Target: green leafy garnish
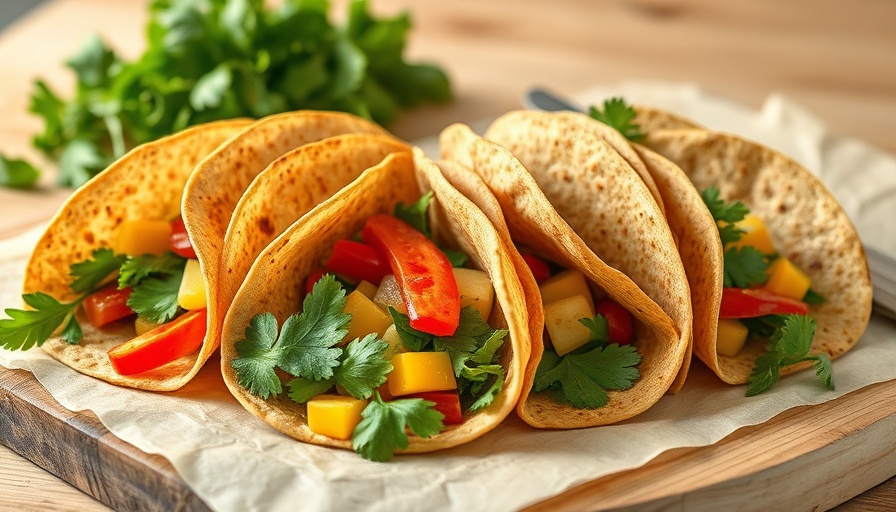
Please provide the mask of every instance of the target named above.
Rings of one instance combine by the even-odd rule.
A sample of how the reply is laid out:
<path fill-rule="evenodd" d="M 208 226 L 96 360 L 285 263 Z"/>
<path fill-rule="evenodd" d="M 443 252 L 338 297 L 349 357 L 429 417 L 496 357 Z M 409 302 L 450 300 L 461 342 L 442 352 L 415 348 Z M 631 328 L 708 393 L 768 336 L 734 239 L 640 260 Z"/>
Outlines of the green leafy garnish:
<path fill-rule="evenodd" d="M 538 392 L 551 389 L 555 391 L 559 400 L 566 402 L 577 408 L 593 409 L 605 406 L 609 399 L 608 390 L 628 390 L 641 375 L 636 367 L 641 361 L 641 357 L 634 346 L 611 344 L 596 347 L 584 352 L 572 352 L 559 357 L 554 350 L 545 350 L 537 369 L 533 387 L 534 391 Z"/>
<path fill-rule="evenodd" d="M 176 316 L 179 310 L 178 300 L 178 294 L 183 274 L 183 269 L 178 272 L 164 275 L 160 277 L 149 277 L 141 280 L 139 284 L 133 287 L 133 291 L 127 301 L 127 305 L 136 313 L 152 322 L 159 323 L 167 322 Z"/>
<path fill-rule="evenodd" d="M 71 265 L 70 270 L 70 274 L 75 280 L 69 285 L 73 291 L 81 293 L 88 292 L 95 288 L 114 272 L 118 270 L 126 259 L 124 255 L 117 255 L 110 249 L 101 248 L 94 250 L 89 260 Z"/>
<path fill-rule="evenodd" d="M 807 291 L 801 300 L 804 302 L 811 305 L 817 305 L 826 302 L 826 298 L 810 288 Z"/>
<path fill-rule="evenodd" d="M 298 377 L 289 382 L 290 398 L 299 403 L 304 403 L 334 386 L 339 385 L 354 398 L 368 398 L 372 395 L 376 388 L 386 382 L 386 376 L 393 368 L 391 363 L 384 356 L 389 347 L 386 342 L 377 338 L 376 334 L 370 334 L 361 339 L 355 339 L 346 346 L 339 358 L 338 366 L 334 368 L 332 377 L 328 379 L 316 380 Z"/>
<path fill-rule="evenodd" d="M 9 350 L 27 350 L 35 345 L 40 346 L 67 320 L 69 320 L 63 334 L 65 341 L 72 344 L 78 343 L 82 336 L 81 330 L 74 319 L 73 313 L 82 300 L 66 303 L 61 303 L 51 296 L 43 293 L 23 294 L 23 300 L 33 310 L 5 309 L 6 314 L 11 318 L 5 319 L 0 319 L 0 346 Z"/>
<path fill-rule="evenodd" d="M 815 372 L 819 382 L 827 388 L 833 390 L 831 361 L 827 353 L 808 355 L 816 328 L 815 320 L 807 315 L 789 315 L 785 318 L 783 326 L 774 333 L 770 339 L 766 353 L 757 358 L 749 380 L 746 396 L 754 396 L 767 390 L 774 386 L 779 378 L 781 368 L 805 361 L 814 361 Z"/>
<path fill-rule="evenodd" d="M 434 196 L 433 191 L 428 191 L 415 202 L 409 205 L 400 202 L 396 204 L 393 210 L 393 216 L 403 221 L 429 238 L 431 238 L 427 215 L 427 211 Z"/>
<path fill-rule="evenodd" d="M 294 376 L 316 381 L 331 379 L 334 375 L 334 370 L 339 364 L 343 349 L 336 347 L 348 331 L 351 315 L 344 312 L 345 292 L 332 275 L 326 274 L 315 284 L 311 293 L 304 298 L 302 313 L 292 315 L 285 321 L 278 336 L 276 319 L 269 313 L 255 315 L 246 331 L 246 339 L 236 343 L 237 357 L 230 363 L 237 374 L 238 382 L 252 393 L 264 399 L 283 391 L 274 369 L 278 368 Z"/>
<path fill-rule="evenodd" d="M 578 321 L 590 330 L 590 336 L 587 344 L 594 344 L 598 346 L 603 346 L 609 344 L 609 327 L 607 319 L 602 315 L 598 314 L 591 318 L 583 318 Z"/>
<path fill-rule="evenodd" d="M 384 462 L 391 459 L 396 449 L 406 449 L 409 443 L 406 430 L 422 438 L 427 438 L 440 432 L 443 427 L 444 415 L 433 408 L 433 402 L 417 398 L 407 399 L 400 399 L 384 402 L 377 392 L 362 413 L 362 419 L 353 432 L 353 447 L 358 454 L 371 461 Z"/>
<path fill-rule="evenodd" d="M 745 232 L 734 225 L 744 219 L 750 210 L 742 203 L 738 201 L 729 203 L 724 201 L 720 198 L 720 192 L 718 188 L 714 186 L 710 186 L 701 192 L 701 196 L 718 227 L 723 247 L 730 243 L 738 241 Z"/>
<path fill-rule="evenodd" d="M 135 286 L 139 284 L 141 280 L 151 275 L 168 275 L 177 274 L 183 271 L 186 263 L 186 259 L 170 251 L 159 255 L 146 255 L 126 258 L 120 265 L 118 284 L 118 288 L 122 289 L 129 286 Z"/>
<path fill-rule="evenodd" d="M 753 286 L 765 283 L 768 279 L 767 271 L 769 266 L 766 256 L 752 246 L 745 246 L 741 247 L 729 247 L 724 253 L 724 287 L 749 288 Z"/>
<path fill-rule="evenodd" d="M 402 343 L 410 351 L 438 351 L 447 352 L 451 360 L 458 386 L 462 404 L 467 410 L 477 410 L 490 404 L 503 385 L 505 371 L 498 361 L 498 350 L 503 344 L 509 331 L 491 328 L 482 318 L 478 311 L 470 305 L 461 309 L 459 326 L 452 336 L 438 337 L 412 328 L 407 316 L 390 307 L 389 311 Z"/>
<path fill-rule="evenodd" d="M 589 116 L 617 130 L 630 141 L 634 142 L 640 140 L 646 136 L 640 130 L 640 125 L 633 123 L 637 115 L 635 109 L 627 104 L 622 98 L 611 98 L 603 102 L 603 111 L 595 106 L 591 106 L 588 111 Z"/>
<path fill-rule="evenodd" d="M 40 174 L 38 170 L 31 164 L 21 159 L 9 159 L 0 154 L 0 186 L 11 188 L 27 189 L 33 188 Z"/>
<path fill-rule="evenodd" d="M 261 0 L 155 0 L 150 3 L 144 54 L 132 61 L 119 56 L 95 35 L 65 64 L 75 73 L 77 83 L 73 98 L 65 101 L 43 81 L 35 82 L 29 110 L 44 120 L 44 130 L 33 138 L 34 145 L 59 163 L 59 184 L 78 187 L 132 147 L 196 124 L 235 117 L 262 117 L 273 113 L 305 109 L 346 111 L 388 125 L 401 109 L 423 103 L 447 101 L 452 96 L 446 73 L 434 66 L 408 63 L 404 57 L 405 43 L 411 26 L 408 14 L 382 19 L 371 17 L 366 0 L 351 2 L 344 25 L 336 26 L 328 20 L 329 1 L 288 0 L 270 8 Z M 21 186 L 33 178 L 33 170 L 24 170 L 21 179 L 4 185 Z"/>

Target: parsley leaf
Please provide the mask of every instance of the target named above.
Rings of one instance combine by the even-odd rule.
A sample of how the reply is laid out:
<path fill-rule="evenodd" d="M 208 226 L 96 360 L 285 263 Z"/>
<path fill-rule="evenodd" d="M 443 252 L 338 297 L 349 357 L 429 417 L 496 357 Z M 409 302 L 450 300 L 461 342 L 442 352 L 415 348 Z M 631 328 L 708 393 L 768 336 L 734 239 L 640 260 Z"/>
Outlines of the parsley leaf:
<path fill-rule="evenodd" d="M 641 357 L 634 346 L 613 344 L 602 347 L 597 347 L 584 353 L 570 353 L 560 357 L 552 350 L 545 350 L 537 369 L 533 388 L 536 392 L 551 389 L 556 390 L 559 399 L 572 405 L 577 408 L 595 409 L 606 405 L 609 398 L 606 390 L 622 390 L 630 388 L 635 380 L 640 379 L 640 373 L 636 367 L 641 361 Z"/>
<path fill-rule="evenodd" d="M 751 245 L 741 247 L 729 247 L 724 254 L 724 287 L 749 288 L 754 285 L 766 283 L 768 277 L 767 270 L 769 265 L 765 256 Z"/>
<path fill-rule="evenodd" d="M 424 234 L 427 238 L 431 238 L 431 233 L 429 229 L 428 220 L 426 213 L 429 206 L 434 196 L 433 191 L 429 191 L 418 199 L 417 201 L 410 205 L 406 205 L 401 202 L 395 205 L 393 212 L 393 216 L 405 222 L 418 231 Z"/>
<path fill-rule="evenodd" d="M 70 274 L 75 280 L 70 284 L 70 288 L 76 292 L 84 293 L 92 290 L 120 267 L 125 260 L 125 256 L 115 254 L 112 250 L 105 248 L 101 248 L 93 251 L 91 259 L 71 265 L 70 270 Z"/>
<path fill-rule="evenodd" d="M 326 381 L 334 377 L 334 368 L 339 367 L 343 349 L 335 347 L 346 334 L 351 315 L 344 313 L 345 292 L 332 275 L 326 274 L 315 284 L 311 293 L 306 296 L 301 313 L 292 315 L 284 322 L 278 337 L 276 319 L 269 313 L 260 314 L 253 317 L 246 331 L 246 338 L 235 345 L 238 355 L 231 363 L 241 385 L 252 393 L 265 399 L 283 391 L 274 369 L 279 368 L 294 376 L 315 381 Z M 362 349 L 356 355 L 359 366 L 363 367 L 369 354 Z M 353 374 L 349 373 L 348 381 L 359 390 L 363 386 L 352 381 Z M 380 371 L 382 366 L 374 365 Z M 300 394 L 296 387 L 295 393 Z"/>
<path fill-rule="evenodd" d="M 433 408 L 435 403 L 418 398 L 408 399 L 400 399 L 384 402 L 377 392 L 364 410 L 361 420 L 352 433 L 353 447 L 358 454 L 371 461 L 384 462 L 391 459 L 396 449 L 405 449 L 409 445 L 406 429 L 423 439 L 439 433 L 443 427 L 444 415 Z"/>
<path fill-rule="evenodd" d="M 633 123 L 637 114 L 634 108 L 630 106 L 621 98 L 611 98 L 603 102 L 603 111 L 595 106 L 591 106 L 587 115 L 617 130 L 630 141 L 634 142 L 643 138 L 646 135 L 640 131 L 640 125 Z"/>
<path fill-rule="evenodd" d="M 7 158 L 0 154 L 0 186 L 12 188 L 25 189 L 33 188 L 40 175 L 40 171 L 31 164 L 23 160 Z"/>
<path fill-rule="evenodd" d="M 80 300 L 69 303 L 61 303 L 51 296 L 41 292 L 23 295 L 23 300 L 33 310 L 5 309 L 6 314 L 11 318 L 5 319 L 0 319 L 0 346 L 9 350 L 29 350 L 33 345 L 41 346 L 65 321 L 69 320 L 64 332 L 64 337 L 68 343 L 76 343 L 80 341 L 82 334 L 79 327 L 73 327 L 71 318 Z"/>
<path fill-rule="evenodd" d="M 157 275 L 161 274 L 166 275 L 176 274 L 182 272 L 186 264 L 186 259 L 170 251 L 159 255 L 147 255 L 132 257 L 127 257 L 120 265 L 120 270 L 118 282 L 118 288 L 122 289 L 129 286 L 135 286 L 139 284 L 142 279 L 151 275 Z"/>
<path fill-rule="evenodd" d="M 771 388 L 777 383 L 780 375 L 780 368 L 805 361 L 814 361 L 814 366 L 818 380 L 827 388 L 833 390 L 832 371 L 829 355 L 823 353 L 808 355 L 816 328 L 816 323 L 810 316 L 793 314 L 785 317 L 784 323 L 770 338 L 766 353 L 757 358 L 750 376 L 746 396 L 754 396 Z"/>

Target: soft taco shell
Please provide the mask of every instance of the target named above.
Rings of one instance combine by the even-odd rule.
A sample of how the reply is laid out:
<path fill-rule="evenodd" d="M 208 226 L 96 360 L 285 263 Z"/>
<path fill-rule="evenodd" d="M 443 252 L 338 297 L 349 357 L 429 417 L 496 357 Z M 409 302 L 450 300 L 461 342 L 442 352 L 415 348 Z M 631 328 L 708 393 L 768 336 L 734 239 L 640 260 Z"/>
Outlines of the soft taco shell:
<path fill-rule="evenodd" d="M 258 313 L 272 312 L 281 324 L 287 317 L 300 309 L 305 280 L 310 272 L 325 260 L 337 240 L 348 238 L 361 229 L 366 219 L 375 213 L 390 212 L 398 201 L 408 204 L 421 197 L 421 188 L 433 190 L 435 197 L 434 207 L 443 210 L 440 238 L 449 238 L 469 255 L 473 266 L 488 271 L 495 288 L 496 305 L 490 319 L 493 326 L 509 329 L 510 333 L 501 352 L 501 360 L 507 371 L 504 387 L 490 406 L 475 413 L 468 413 L 464 422 L 427 439 L 411 437 L 407 453 L 426 452 L 458 445 L 473 440 L 495 427 L 513 408 L 519 396 L 526 362 L 529 354 L 528 319 L 523 293 L 507 251 L 488 219 L 445 181 L 437 167 L 417 150 L 415 158 L 406 152 L 393 153 L 380 164 L 366 171 L 353 183 L 338 191 L 292 225 L 266 248 L 256 260 L 236 297 L 225 321 L 222 342 L 222 367 L 224 379 L 234 396 L 249 410 L 280 431 L 303 442 L 351 449 L 351 441 L 341 441 L 312 433 L 306 423 L 306 408 L 284 396 L 263 400 L 251 394 L 239 384 L 230 363 L 236 356 L 235 343 L 243 339 L 251 318 Z"/>
<path fill-rule="evenodd" d="M 181 213 L 184 188 L 197 163 L 251 121 L 245 119 L 200 125 L 171 136 L 135 148 L 74 193 L 55 216 L 38 242 L 25 271 L 24 293 L 43 292 L 63 301 L 75 299 L 77 295 L 69 288 L 72 279 L 69 274 L 69 265 L 89 259 L 95 249 L 112 246 L 117 236 L 117 228 L 123 220 L 144 219 L 172 219 Z M 156 370 L 133 376 L 122 376 L 114 371 L 106 354 L 109 349 L 135 336 L 134 327 L 119 322 L 108 328 L 96 329 L 78 312 L 84 336 L 79 345 L 70 345 L 57 336 L 41 345 L 47 353 L 67 365 L 83 373 L 115 384 L 147 390 L 164 391 L 179 389 L 195 375 L 217 346 L 217 341 L 207 336 L 200 351 Z M 217 279 L 216 268 L 203 265 L 206 287 L 213 287 Z"/>
<path fill-rule="evenodd" d="M 827 299 L 823 304 L 810 307 L 810 313 L 818 323 L 811 349 L 813 353 L 826 352 L 832 359 L 840 356 L 856 343 L 866 328 L 871 313 L 872 289 L 867 262 L 861 242 L 851 222 L 834 197 L 817 178 L 791 159 L 769 148 L 736 136 L 695 129 L 650 131 L 644 143 L 681 167 L 698 191 L 711 186 L 719 187 L 721 198 L 727 201 L 740 201 L 763 220 L 779 253 L 789 258 L 811 278 L 812 288 Z M 725 382 L 736 384 L 746 383 L 756 358 L 765 351 L 764 340 L 750 340 L 737 357 L 716 356 L 715 336 L 698 340 L 697 353 Z M 781 375 L 808 367 L 809 363 L 781 368 Z M 715 279 L 707 277 L 707 283 Z"/>
<path fill-rule="evenodd" d="M 454 124 L 443 131 L 440 138 L 442 157 L 470 169 L 481 177 L 501 207 L 510 237 L 542 255 L 566 267 L 580 269 L 590 282 L 596 285 L 634 314 L 636 321 L 636 343 L 642 355 L 641 378 L 627 391 L 609 391 L 610 400 L 607 406 L 593 410 L 577 409 L 555 400 L 551 393 L 531 393 L 534 377 L 542 352 L 543 311 L 539 293 L 528 293 L 526 299 L 530 317 L 542 321 L 531 329 L 537 337 L 533 339 L 532 356 L 527 367 L 523 391 L 517 412 L 524 421 L 538 428 L 580 428 L 614 423 L 637 415 L 656 403 L 669 388 L 680 369 L 687 349 L 686 338 L 680 335 L 669 316 L 626 275 L 608 265 L 590 249 L 586 243 L 556 211 L 533 177 L 513 154 L 503 147 L 479 137 L 466 126 Z M 477 204 L 487 204 L 491 201 L 485 193 L 469 186 L 467 192 Z M 632 182 L 638 183 L 643 197 L 653 200 L 637 176 L 631 173 Z M 517 259 L 517 273 L 532 277 L 525 263 Z M 493 214 L 492 220 L 499 227 L 503 225 Z M 656 208 L 657 222 L 663 218 Z M 642 238 L 639 243 L 649 243 L 650 239 Z M 483 207 L 486 212 L 494 210 Z"/>

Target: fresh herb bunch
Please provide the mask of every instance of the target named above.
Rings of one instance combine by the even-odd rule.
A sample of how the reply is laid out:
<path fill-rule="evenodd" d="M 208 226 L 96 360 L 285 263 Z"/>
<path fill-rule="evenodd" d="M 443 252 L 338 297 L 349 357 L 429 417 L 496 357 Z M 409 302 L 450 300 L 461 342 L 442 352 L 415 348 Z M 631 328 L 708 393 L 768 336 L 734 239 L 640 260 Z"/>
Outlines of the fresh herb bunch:
<path fill-rule="evenodd" d="M 781 368 L 806 361 L 813 361 L 816 376 L 820 383 L 830 390 L 834 390 L 832 378 L 832 368 L 829 356 L 823 352 L 809 356 L 811 344 L 816 328 L 816 322 L 808 315 L 788 315 L 780 319 L 775 319 L 775 323 L 780 322 L 781 326 L 774 331 L 770 338 L 766 353 L 758 357 L 750 376 L 746 396 L 753 396 L 761 393 L 773 387 L 778 381 Z"/>
<path fill-rule="evenodd" d="M 33 138 L 34 146 L 59 163 L 58 184 L 77 188 L 134 145 L 157 139 L 194 124 L 236 117 L 260 117 L 279 112 L 301 109 L 346 111 L 385 124 L 393 121 L 400 109 L 428 102 L 445 102 L 452 96 L 446 74 L 437 66 L 406 63 L 403 54 L 411 23 L 407 12 L 392 18 L 376 19 L 370 14 L 366 0 L 354 0 L 350 5 L 345 23 L 338 27 L 328 20 L 329 2 L 325 0 L 285 0 L 279 8 L 267 8 L 262 0 L 155 0 L 151 3 L 145 53 L 134 62 L 121 58 L 96 35 L 66 63 L 78 76 L 75 97 L 66 102 L 42 80 L 36 81 L 29 110 L 44 120 L 44 131 Z M 0 185 L 22 187 L 32 186 L 38 174 L 19 160 L 1 159 L 0 164 Z"/>

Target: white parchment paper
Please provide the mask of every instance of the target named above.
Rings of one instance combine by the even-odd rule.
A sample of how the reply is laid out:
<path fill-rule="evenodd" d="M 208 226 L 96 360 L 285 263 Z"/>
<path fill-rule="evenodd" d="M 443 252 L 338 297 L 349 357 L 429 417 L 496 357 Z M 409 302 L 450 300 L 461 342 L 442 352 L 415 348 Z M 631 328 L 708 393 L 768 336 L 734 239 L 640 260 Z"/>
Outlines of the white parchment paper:
<path fill-rule="evenodd" d="M 665 397 L 646 413 L 621 425 L 562 432 L 532 430 L 513 416 L 491 433 L 463 447 L 421 456 L 400 456 L 386 464 L 370 463 L 351 452 L 306 445 L 286 438 L 241 408 L 225 389 L 214 358 L 193 382 L 177 393 L 157 394 L 118 388 L 79 374 L 35 350 L 21 354 L 0 350 L 0 365 L 30 370 L 60 404 L 72 410 L 92 410 L 112 433 L 145 451 L 166 457 L 195 492 L 214 510 L 365 510 L 380 511 L 419 510 L 513 510 L 549 497 L 586 481 L 642 465 L 670 448 L 710 445 L 741 427 L 761 423 L 791 407 L 824 402 L 871 384 L 896 378 L 896 324 L 875 317 L 857 347 L 834 363 L 835 392 L 825 391 L 807 371 L 783 378 L 776 388 L 762 396 L 745 399 L 743 387 L 726 387 L 698 363 L 681 393 Z M 890 255 L 896 255 L 896 159 L 858 141 L 832 135 L 815 117 L 785 98 L 772 94 L 759 113 L 705 94 L 692 85 L 630 83 L 588 91 L 577 98 L 583 105 L 598 103 L 610 95 L 622 95 L 632 101 L 668 108 L 715 129 L 739 133 L 787 152 L 821 177 L 842 203 L 865 240 Z M 39 232 L 32 232 L 0 244 L 0 307 L 18 307 L 22 270 Z"/>

